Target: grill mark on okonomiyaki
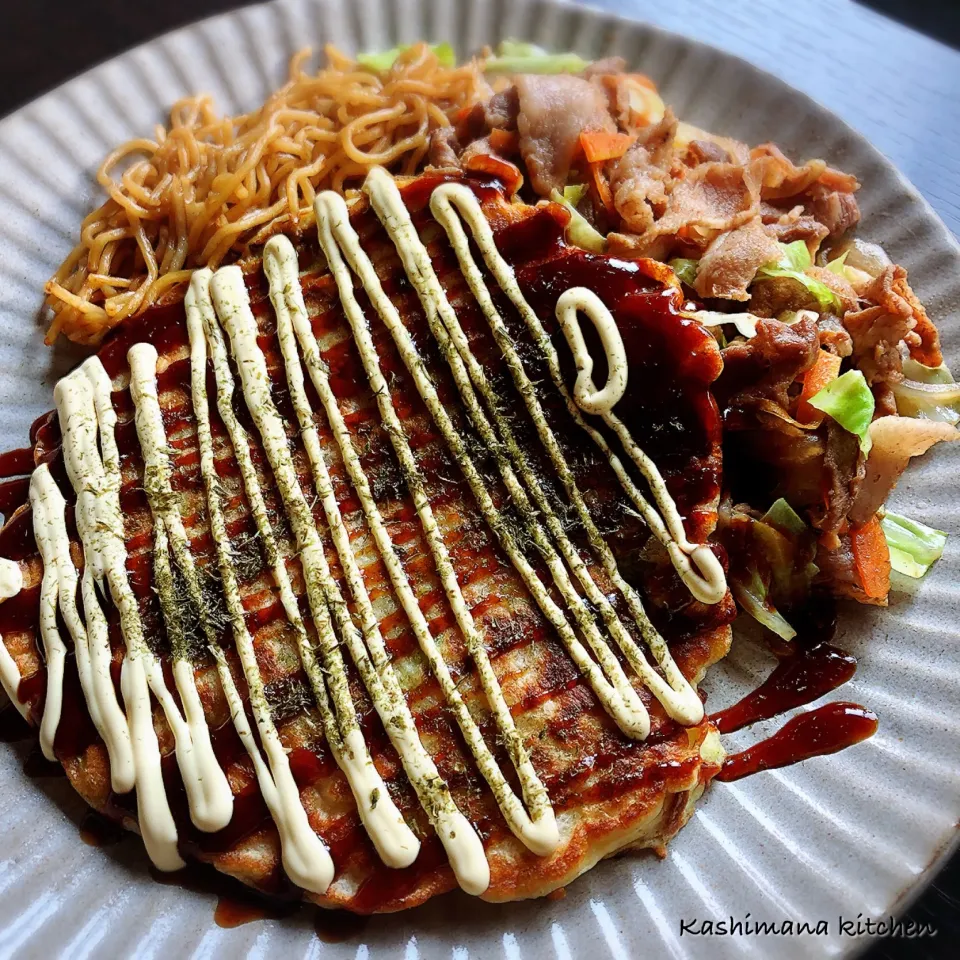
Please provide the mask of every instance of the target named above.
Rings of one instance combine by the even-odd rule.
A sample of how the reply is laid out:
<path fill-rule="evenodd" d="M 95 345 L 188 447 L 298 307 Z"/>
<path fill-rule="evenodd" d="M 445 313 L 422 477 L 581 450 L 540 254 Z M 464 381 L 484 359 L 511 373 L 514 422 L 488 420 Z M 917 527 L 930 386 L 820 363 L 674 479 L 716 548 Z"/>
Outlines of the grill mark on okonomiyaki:
<path fill-rule="evenodd" d="M 40 629 L 50 672 L 42 741 L 52 755 L 64 650 L 55 618 L 58 603 L 77 651 L 78 675 L 95 726 L 106 742 L 117 792 L 136 784 L 141 824 L 149 854 L 164 870 L 178 868 L 177 833 L 159 774 L 159 749 L 149 710 L 149 691 L 157 697 L 173 732 L 193 822 L 202 831 L 219 831 L 230 819 L 233 794 L 215 757 L 177 604 L 178 576 L 195 611 L 232 719 L 280 838 L 283 868 L 304 889 L 323 894 L 357 823 L 351 815 L 330 822 L 326 846 L 311 826 L 272 712 L 251 633 L 280 620 L 295 636 L 302 670 L 280 674 L 313 693 L 331 758 L 347 777 L 364 827 L 386 865 L 412 864 L 421 848 L 371 761 L 370 747 L 391 742 L 463 888 L 481 894 L 490 880 L 479 831 L 489 831 L 488 813 L 474 827 L 456 806 L 449 788 L 476 782 L 475 775 L 447 761 L 448 746 L 431 758 L 419 737 L 447 726 L 443 706 L 451 708 L 466 745 L 511 830 L 535 853 L 547 855 L 561 842 L 553 809 L 565 809 L 574 783 L 616 761 L 627 748 L 615 739 L 588 762 L 541 780 L 514 722 L 547 699 L 567 701 L 572 728 L 591 691 L 625 734 L 642 739 L 650 730 L 647 711 L 601 630 L 601 623 L 634 672 L 675 720 L 697 724 L 703 709 L 624 578 L 590 511 L 471 253 L 461 217 L 501 290 L 522 315 L 574 421 L 587 431 L 698 600 L 725 589 L 708 547 L 690 543 L 660 475 L 611 410 L 626 382 L 615 367 L 604 391 L 593 385 L 576 315 L 582 311 L 595 324 L 610 357 L 620 337 L 608 308 L 583 287 L 561 295 L 556 315 L 578 359 L 577 401 L 608 424 L 648 483 L 665 520 L 643 499 L 602 436 L 584 422 L 560 375 L 555 350 L 502 256 L 473 192 L 453 183 L 435 188 L 429 207 L 451 243 L 460 271 L 435 270 L 392 178 L 375 167 L 363 187 L 377 216 L 355 233 L 342 197 L 327 192 L 316 199 L 318 235 L 331 275 L 306 284 L 329 308 L 308 318 L 295 250 L 283 236 L 268 242 L 263 261 L 276 322 L 259 327 L 239 268 L 195 272 L 185 303 L 190 354 L 157 371 L 158 351 L 148 342 L 129 348 L 130 396 L 120 392 L 114 409 L 107 370 L 95 357 L 57 386 L 68 478 L 77 492 L 77 526 L 86 559 L 80 585 L 84 616 L 68 611 L 78 578 L 71 557 L 51 545 L 69 543 L 67 520 L 72 511 L 44 467 L 29 484 L 44 567 Z M 538 436 L 587 538 L 584 554 L 553 508 L 560 488 L 534 466 L 496 394 L 505 381 L 480 364 L 453 308 L 472 297 L 480 306 Z M 510 709 L 502 685 L 521 681 L 522 670 L 498 680 L 492 661 L 545 639 L 550 623 L 575 664 L 528 690 Z M 150 555 L 171 649 L 179 705 L 167 689 L 159 661 L 143 641 L 144 625 L 130 583 L 150 583 Z M 517 571 L 539 610 L 517 631 L 504 614 L 486 615 L 488 592 L 500 569 Z M 474 497 L 467 516 L 494 532 L 508 564 L 485 537 L 480 546 L 451 522 L 444 505 L 460 503 L 435 477 L 455 464 Z M 106 623 L 96 590 L 104 579 L 121 614 L 123 709 L 112 690 Z M 255 571 L 265 587 L 241 592 L 232 540 L 255 535 L 267 564 Z M 215 622 L 205 603 L 200 564 L 213 555 L 226 608 L 226 623 Z M 471 659 L 492 715 L 478 725 L 467 708 L 456 677 L 466 677 Z M 136 432 L 144 455 L 143 492 L 131 470 L 122 471 L 115 438 Z M 256 730 L 251 729 L 220 635 L 228 623 L 247 687 Z M 341 646 L 345 649 L 384 729 L 357 715 Z M 612 582 L 665 677 L 652 669 L 605 590 Z M 121 508 L 147 503 L 154 529 L 124 539 Z M 405 693 L 393 668 L 396 661 L 419 650 L 427 664 Z M 412 337 L 396 307 L 412 309 L 421 302 L 429 330 Z M 394 244 L 371 260 L 361 244 L 383 226 Z M 382 286 L 375 269 L 396 254 L 413 289 L 394 275 Z M 384 571 L 400 608 L 378 620 Z M 301 586 L 320 641 L 314 645 L 303 621 L 296 595 Z M 4 647 L 0 673 L 8 689 L 20 673 Z M 228 334 L 245 406 L 234 406 L 234 375 L 221 324 Z M 489 488 L 479 462 L 495 464 L 504 487 Z M 390 389 L 402 373 L 416 390 L 408 399 Z M 440 844 L 427 837 L 420 859 L 434 860 Z M 455 642 L 441 654 L 439 636 L 466 642 L 458 662 Z M 280 540 L 296 552 L 300 564 L 289 571 Z M 325 330 L 340 310 L 349 328 Z M 332 442 L 340 460 L 327 464 L 323 447 Z M 346 580 L 358 629 L 338 581 Z M 465 591 L 476 581 L 481 593 L 468 602 Z M 406 698 L 421 704 L 416 725 Z M 437 362 L 452 375 L 433 381 Z M 253 426 L 263 446 L 252 443 L 245 422 Z M 400 789 L 397 800 L 408 810 L 411 796 Z M 584 558 L 594 553 L 606 579 Z M 371 308 L 382 323 L 374 329 L 366 317 Z M 279 510 L 290 531 L 274 528 Z M 529 539 L 515 539 L 515 522 Z"/>

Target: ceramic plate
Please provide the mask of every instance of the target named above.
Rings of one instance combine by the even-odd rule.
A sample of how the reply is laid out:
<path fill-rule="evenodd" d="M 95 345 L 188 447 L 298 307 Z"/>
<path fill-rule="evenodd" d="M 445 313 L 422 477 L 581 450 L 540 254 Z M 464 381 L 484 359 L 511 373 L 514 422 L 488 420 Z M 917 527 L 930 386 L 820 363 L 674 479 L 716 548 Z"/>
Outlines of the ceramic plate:
<path fill-rule="evenodd" d="M 0 956 L 233 956 L 582 957 L 792 957 L 854 954 L 865 942 L 839 931 L 837 918 L 880 917 L 896 911 L 931 875 L 953 841 L 960 810 L 960 724 L 956 711 L 960 655 L 954 627 L 960 591 L 960 503 L 956 491 L 960 448 L 938 450 L 910 469 L 893 498 L 899 510 L 953 533 L 944 558 L 918 588 L 898 590 L 889 610 L 845 609 L 838 641 L 860 658 L 860 670 L 841 695 L 872 707 L 880 716 L 880 730 L 870 741 L 837 755 L 711 789 L 663 862 L 649 855 L 609 861 L 572 885 L 565 899 L 496 906 L 453 894 L 410 913 L 375 919 L 345 944 L 317 941 L 308 915 L 223 929 L 213 925 L 213 896 L 155 883 L 138 840 L 100 849 L 81 843 L 76 825 L 84 807 L 62 780 L 29 780 L 21 770 L 22 750 L 0 748 Z M 92 171 L 112 145 L 150 130 L 174 100 L 191 92 L 210 91 L 223 111 L 249 110 L 282 80 L 289 55 L 304 45 L 336 44 L 346 50 L 383 48 L 419 38 L 453 41 L 461 54 L 509 36 L 596 58 L 618 53 L 653 77 L 681 118 L 749 142 L 772 140 L 797 159 L 820 155 L 863 181 L 861 235 L 880 242 L 904 266 L 934 319 L 942 323 L 960 302 L 960 253 L 948 231 L 911 186 L 864 140 L 826 110 L 747 63 L 698 43 L 594 12 L 526 0 L 285 0 L 206 21 L 142 46 L 66 84 L 0 123 L 0 449 L 21 446 L 31 420 L 50 407 L 53 382 L 76 358 L 44 349 L 38 314 L 43 283 L 71 247 L 80 222 L 97 197 Z M 764 676 L 768 658 L 745 640 L 736 642 L 732 655 L 707 680 L 711 708 L 726 705 Z M 690 921 L 828 921 L 827 935 L 692 937 Z M 941 328 L 948 363 L 960 370 L 960 326 Z M 776 721 L 726 738 L 732 750 L 764 736 Z"/>

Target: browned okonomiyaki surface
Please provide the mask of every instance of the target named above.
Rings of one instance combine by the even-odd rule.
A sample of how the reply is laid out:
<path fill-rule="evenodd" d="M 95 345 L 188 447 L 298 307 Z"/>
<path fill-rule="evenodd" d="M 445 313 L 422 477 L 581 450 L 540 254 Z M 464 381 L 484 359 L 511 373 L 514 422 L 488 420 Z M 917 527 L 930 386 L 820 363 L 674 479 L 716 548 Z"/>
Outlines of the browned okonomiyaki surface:
<path fill-rule="evenodd" d="M 381 322 L 361 295 L 390 391 L 421 470 L 458 577 L 517 725 L 558 816 L 562 845 L 547 858 L 533 855 L 510 833 L 465 744 L 394 594 L 323 414 L 317 416 L 325 456 L 354 551 L 421 737 L 459 807 L 482 834 L 492 873 L 487 900 L 539 896 L 567 883 L 601 858 L 626 846 L 659 846 L 682 826 L 717 766 L 699 754 L 710 723 L 686 729 L 668 719 L 659 703 L 635 680 L 653 721 L 646 741 L 631 741 L 612 723 L 496 542 Z M 474 182 L 501 251 L 516 269 L 521 288 L 554 338 L 572 383 L 572 364 L 552 313 L 559 292 L 577 284 L 594 290 L 613 311 L 631 361 L 629 387 L 617 410 L 663 473 L 692 539 L 703 540 L 713 529 L 720 476 L 719 420 L 708 387 L 721 368 L 715 341 L 698 326 L 677 316 L 677 296 L 647 274 L 653 267 L 592 255 L 565 246 L 561 209 L 509 204 L 495 188 Z M 396 804 L 423 843 L 416 862 L 404 870 L 385 868 L 361 825 L 350 789 L 325 745 L 319 716 L 262 552 L 225 427 L 211 409 L 216 458 L 247 616 L 271 707 L 312 825 L 331 851 L 337 876 L 321 903 L 362 912 L 391 911 L 415 905 L 456 885 L 453 874 L 348 656 L 350 687 L 365 739 Z M 514 776 L 436 571 L 337 297 L 310 230 L 297 240 L 306 303 L 330 378 L 391 537 L 446 661 L 508 779 Z M 176 302 L 149 311 L 119 330 L 99 354 L 114 383 L 113 404 L 118 413 L 129 577 L 137 595 L 151 646 L 169 663 L 169 644 L 152 581 L 152 524 L 128 386 L 127 348 L 148 340 L 160 351 L 160 400 L 175 468 L 173 480 L 195 558 L 216 606 L 218 577 L 200 473 L 183 308 Z M 711 608 L 692 600 L 629 505 L 607 463 L 569 417 L 518 315 L 486 277 L 593 515 L 687 678 L 696 680 L 728 650 L 731 598 Z M 197 680 L 217 754 L 236 797 L 232 822 L 216 834 L 203 834 L 191 825 L 165 719 L 155 704 L 165 776 L 184 851 L 268 892 L 290 887 L 280 865 L 278 836 L 259 791 L 252 765 L 232 727 L 224 694 L 197 632 Z M 439 176 L 425 175 L 404 188 L 404 196 L 472 346 L 510 412 L 512 425 L 558 506 L 566 501 L 479 309 L 425 203 Z M 511 506 L 493 462 L 471 430 L 444 360 L 432 339 L 417 297 L 379 223 L 361 202 L 350 217 L 415 342 L 454 422 L 469 441 L 496 500 L 508 517 Z M 40 719 L 45 681 L 36 636 L 42 566 L 34 544 L 29 505 L 21 505 L 0 534 L 0 555 L 25 561 L 25 589 L 1 608 L 3 640 L 21 671 L 20 697 Z M 72 659 L 68 657 L 64 712 L 54 747 L 75 787 L 93 806 L 132 825 L 136 800 L 111 793 L 107 754 L 87 715 Z M 343 574 L 326 529 L 289 399 L 273 316 L 259 263 L 250 262 L 247 277 L 276 403 L 285 421 L 300 481 L 326 542 L 328 563 L 340 582 Z M 234 406 L 251 439 L 253 457 L 298 593 L 304 593 L 297 552 L 255 428 L 239 394 Z M 69 504 L 75 499 L 63 469 L 56 416 L 50 415 L 33 430 L 34 460 L 48 462 Z M 590 559 L 586 538 L 570 513 L 569 531 L 603 590 L 629 619 L 603 570 Z M 124 648 L 115 609 L 110 618 L 116 682 Z M 221 640 L 242 694 L 246 689 L 226 623 Z M 68 508 L 74 563 L 84 559 Z"/>

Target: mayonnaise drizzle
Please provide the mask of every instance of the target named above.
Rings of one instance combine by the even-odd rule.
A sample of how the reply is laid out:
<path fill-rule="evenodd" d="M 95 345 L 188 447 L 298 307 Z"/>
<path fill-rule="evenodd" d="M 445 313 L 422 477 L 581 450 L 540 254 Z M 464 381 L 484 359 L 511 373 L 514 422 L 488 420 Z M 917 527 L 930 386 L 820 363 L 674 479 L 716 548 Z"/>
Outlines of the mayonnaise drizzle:
<path fill-rule="evenodd" d="M 344 255 L 360 279 L 364 289 L 388 328 L 402 325 L 393 305 L 385 295 L 371 263 L 349 221 L 347 208 L 341 196 L 325 191 L 315 202 L 318 236 L 330 270 L 336 281 L 343 309 L 350 325 L 367 378 L 378 405 L 380 415 L 401 467 L 445 593 L 468 650 L 477 667 L 480 682 L 495 717 L 499 731 L 519 777 L 528 815 L 487 750 L 468 737 L 468 743 L 512 831 L 533 849 L 547 851 L 556 847 L 558 835 L 554 814 L 546 792 L 531 763 L 464 597 L 424 486 L 424 480 L 395 409 L 389 389 L 381 371 L 370 328 L 354 292 L 354 286 Z M 447 670 L 441 658 L 428 655 L 439 680 Z"/>
<path fill-rule="evenodd" d="M 400 756 L 410 780 L 447 853 L 461 887 L 471 893 L 481 893 L 489 883 L 489 870 L 479 835 L 454 804 L 448 788 L 427 751 L 423 747 L 379 629 L 378 621 L 350 542 L 324 460 L 311 406 L 305 391 L 298 344 L 333 431 L 365 515 L 378 512 L 354 446 L 331 389 L 306 312 L 300 283 L 296 250 L 285 236 L 271 238 L 264 250 L 264 267 L 278 324 L 278 334 L 285 363 L 291 395 L 301 426 L 301 434 L 313 468 L 314 480 L 350 590 L 359 611 L 362 631 L 371 657 L 354 655 L 363 679 L 385 728 Z M 388 551 L 392 560 L 397 562 L 391 543 Z"/>
<path fill-rule="evenodd" d="M 47 671 L 47 685 L 39 736 L 42 752 L 48 760 L 55 761 L 54 742 L 61 715 L 66 647 L 60 635 L 57 619 L 58 598 L 64 596 L 64 610 L 72 609 L 78 623 L 74 599 L 77 582 L 76 570 L 70 556 L 70 545 L 64 518 L 66 503 L 46 464 L 42 464 L 32 474 L 28 495 L 33 511 L 35 536 L 44 566 L 40 597 L 39 625 Z"/>
<path fill-rule="evenodd" d="M 13 705 L 26 720 L 29 713 L 28 705 L 21 702 L 18 694 L 21 677 L 18 666 L 0 636 L 0 682 Z M 23 586 L 23 573 L 19 563 L 6 558 L 0 558 L 0 603 L 18 594 Z"/>
<path fill-rule="evenodd" d="M 248 408 L 259 431 L 295 537 L 305 578 L 307 597 L 320 639 L 319 652 L 344 745 L 342 768 L 351 784 L 361 816 L 384 861 L 393 866 L 407 866 L 416 856 L 419 845 L 395 806 L 371 759 L 359 729 L 338 640 L 329 618 L 332 611 L 340 636 L 356 659 L 365 660 L 367 655 L 338 586 L 329 569 L 319 531 L 296 474 L 282 419 L 273 402 L 265 358 L 257 342 L 257 329 L 239 268 L 227 267 L 214 274 L 210 288 L 216 311 L 230 338 Z M 323 681 L 311 647 L 301 646 L 300 655 L 309 677 L 313 669 L 317 684 Z"/>
<path fill-rule="evenodd" d="M 663 704 L 671 717 L 685 724 L 698 723 L 704 714 L 701 700 L 676 665 L 664 641 L 646 615 L 637 592 L 623 579 L 614 556 L 594 521 L 514 345 L 474 258 L 460 218 L 466 221 L 485 260 L 498 255 L 490 226 L 471 190 L 460 184 L 443 184 L 431 196 L 431 212 L 448 235 L 467 283 L 488 323 L 543 444 L 606 574 L 626 600 L 631 616 L 664 673 L 667 683 L 651 666 L 618 617 L 613 606 L 593 578 L 552 507 L 521 446 L 514 437 L 508 419 L 500 412 L 496 394 L 487 380 L 486 373 L 473 354 L 453 310 L 441 311 L 442 320 L 468 369 L 470 377 L 485 400 L 513 462 L 522 477 L 561 552 L 636 673 Z"/>
<path fill-rule="evenodd" d="M 321 675 L 315 671 L 314 678 L 322 717 L 330 746 L 354 793 L 362 819 L 384 862 L 395 867 L 407 866 L 416 858 L 420 843 L 406 825 L 369 757 L 359 729 L 355 728 L 342 737 L 330 708 L 329 698 Z M 187 303 L 188 325 L 191 338 L 194 406 L 197 413 L 201 446 L 201 466 L 207 481 L 208 500 L 215 539 L 227 544 L 226 529 L 217 489 L 206 397 L 206 344 L 204 332 L 204 312 L 208 326 L 216 322 L 209 293 L 211 273 L 203 273 L 193 279 Z M 269 712 L 255 657 L 252 639 L 244 626 L 242 638 L 238 638 L 238 646 L 251 689 L 251 701 L 256 709 L 261 733 L 268 722 L 273 737 L 279 742 L 276 730 L 269 718 Z M 243 621 L 242 603 L 229 549 L 224 549 L 221 564 L 229 611 L 234 624 Z M 348 647 L 355 631 L 352 622 L 348 621 Z M 360 673 L 375 674 L 367 660 Z M 344 605 L 337 588 L 336 599 L 341 610 Z M 303 624 L 296 612 L 300 628 Z M 307 643 L 304 629 L 301 634 Z"/>
<path fill-rule="evenodd" d="M 419 391 L 464 474 L 488 524 L 493 528 L 510 560 L 603 705 L 624 732 L 641 740 L 649 733 L 649 714 L 597 627 L 538 521 L 523 489 L 502 452 L 502 446 L 479 405 L 459 355 L 452 347 L 439 317 L 443 315 L 452 328 L 457 321 L 393 179 L 380 168 L 373 169 L 363 187 L 400 254 L 407 273 L 422 302 L 431 330 L 444 352 L 470 416 L 485 444 L 497 457 L 506 486 L 525 518 L 526 524 L 576 624 L 584 634 L 596 658 L 596 663 L 587 653 L 559 605 L 555 603 L 505 523 L 463 442 L 423 369 L 413 342 L 389 301 L 382 295 L 372 298 L 392 335 Z"/>
<path fill-rule="evenodd" d="M 651 510 L 644 514 L 645 520 L 666 548 L 679 575 L 695 597 L 705 603 L 719 603 L 727 593 L 725 574 L 719 561 L 708 545 L 691 543 L 686 536 L 681 517 L 657 467 L 636 443 L 626 425 L 613 413 L 611 404 L 608 408 L 599 410 L 604 421 L 613 428 L 625 449 L 646 479 L 665 521 L 667 536 L 661 535 L 662 525 L 658 526 L 656 514 Z M 574 288 L 563 293 L 558 300 L 556 311 L 557 318 L 565 331 L 575 325 L 577 312 L 584 312 L 599 330 L 615 325 L 615 321 L 607 308 L 596 294 L 584 288 Z M 585 390 L 591 392 L 596 389 L 588 371 L 581 371 Z"/>
<path fill-rule="evenodd" d="M 576 310 L 561 310 L 558 301 L 557 316 L 573 357 L 577 373 L 574 389 L 574 398 L 578 406 L 587 413 L 598 415 L 610 412 L 626 392 L 628 371 L 626 353 L 617 325 L 609 310 L 588 312 L 589 316 L 599 336 L 605 352 L 609 378 L 603 389 L 598 390 L 592 378 L 594 360 L 587 348 L 580 326 Z M 591 292 L 581 287 L 568 289 L 562 296 L 579 304 L 584 303 L 584 295 Z"/>
<path fill-rule="evenodd" d="M 657 539 L 667 548 L 674 566 L 695 597 L 703 602 L 718 603 L 726 595 L 726 582 L 719 564 L 714 565 L 706 555 L 713 552 L 703 545 L 689 544 L 683 532 L 682 520 L 655 464 L 645 457 L 631 437 L 628 452 L 650 484 L 659 508 L 666 518 L 666 524 L 646 500 L 603 435 L 584 420 L 580 408 L 566 386 L 555 347 L 537 315 L 522 293 L 512 268 L 496 248 L 491 229 L 476 198 L 467 188 L 443 185 L 434 192 L 439 206 L 444 199 L 456 197 L 458 211 L 467 221 L 482 253 L 485 263 L 498 285 L 521 315 L 534 341 L 541 351 L 555 387 L 560 393 L 572 418 L 591 438 L 605 456 L 623 488 L 638 509 Z M 565 311 L 582 301 L 582 295 L 575 293 L 563 303 Z M 597 297 L 595 316 L 602 318 L 609 312 Z M 694 559 L 704 576 L 691 569 L 688 552 L 697 554 Z M 619 420 L 618 436 L 629 436 L 629 432 Z M 431 198 L 431 207 L 436 217 L 437 208 Z M 446 229 L 452 218 L 448 215 L 444 224 Z"/>
<path fill-rule="evenodd" d="M 94 672 L 88 699 L 96 701 L 110 736 L 122 739 L 121 727 L 126 726 L 132 750 L 133 778 L 137 791 L 138 822 L 149 857 L 160 870 L 176 870 L 185 865 L 177 849 L 177 832 L 163 782 L 159 744 L 153 722 L 151 692 L 156 696 L 170 724 L 178 749 L 188 735 L 174 699 L 167 690 L 161 664 L 146 645 L 138 603 L 127 577 L 123 521 L 119 503 L 120 469 L 114 434 L 116 418 L 110 399 L 111 384 L 100 362 L 95 356 L 56 385 L 55 396 L 63 437 L 62 447 L 67 475 L 78 496 L 76 514 L 77 527 L 84 550 L 85 565 L 90 567 L 89 588 L 82 595 L 88 624 L 107 624 L 93 584 L 97 574 L 103 574 L 118 612 L 126 651 L 121 667 L 121 690 L 126 716 L 112 710 L 113 686 Z"/>
<path fill-rule="evenodd" d="M 6 558 L 0 558 L 0 603 L 15 596 L 23 589 L 23 576 L 21 567 L 17 562 Z"/>

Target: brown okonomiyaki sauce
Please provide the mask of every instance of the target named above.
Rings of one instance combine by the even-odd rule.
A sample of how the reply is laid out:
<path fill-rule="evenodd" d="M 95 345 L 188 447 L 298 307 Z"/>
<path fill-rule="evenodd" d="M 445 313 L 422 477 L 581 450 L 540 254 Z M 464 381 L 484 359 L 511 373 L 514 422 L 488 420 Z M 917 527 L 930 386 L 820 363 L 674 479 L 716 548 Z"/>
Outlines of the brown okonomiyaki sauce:
<path fill-rule="evenodd" d="M 778 665 L 762 684 L 735 704 L 709 717 L 721 733 L 730 733 L 760 721 L 777 717 L 794 708 L 813 702 L 851 679 L 856 669 L 856 658 L 831 644 L 837 622 L 833 605 L 818 600 L 804 613 L 798 635 L 788 643 L 770 644 L 779 659 Z M 878 723 L 876 715 L 860 705 L 844 702 L 832 702 L 793 718 L 769 738 L 726 758 L 717 780 L 731 781 L 765 770 L 783 767 L 814 757 L 833 753 L 867 739 L 875 733 Z"/>

